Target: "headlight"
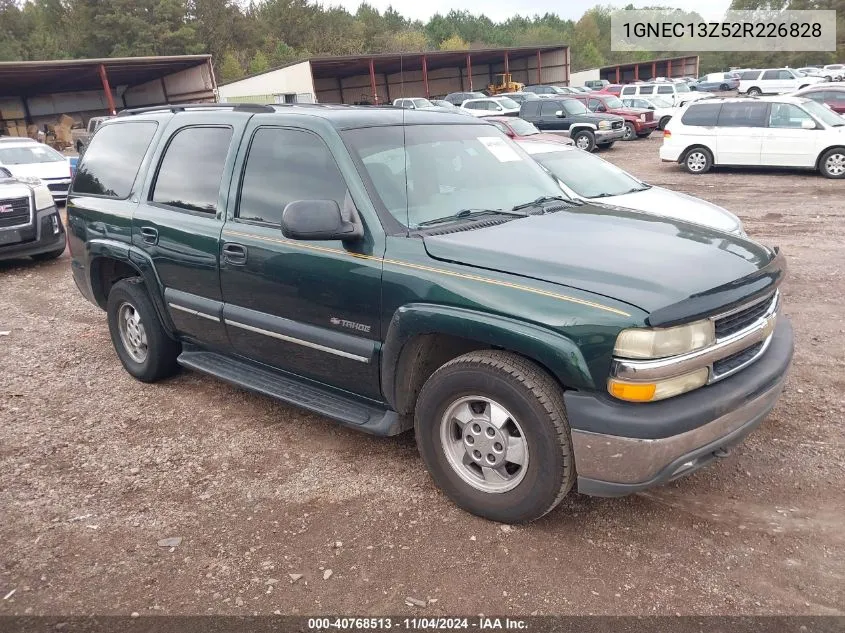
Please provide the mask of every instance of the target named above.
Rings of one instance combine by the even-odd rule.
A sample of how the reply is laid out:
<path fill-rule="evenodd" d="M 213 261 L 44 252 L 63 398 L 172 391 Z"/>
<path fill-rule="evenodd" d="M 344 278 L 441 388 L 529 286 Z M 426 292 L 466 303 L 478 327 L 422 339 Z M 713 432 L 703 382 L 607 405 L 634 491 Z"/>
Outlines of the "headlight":
<path fill-rule="evenodd" d="M 614 355 L 621 358 L 642 359 L 653 359 L 683 354 L 712 345 L 715 341 L 714 323 L 710 320 L 706 319 L 681 326 L 666 328 L 635 328 L 623 330 L 618 336 L 614 350 Z"/>
<path fill-rule="evenodd" d="M 598 122 L 598 129 L 602 129 L 603 130 L 607 129 L 611 129 L 611 122 L 606 120 L 605 120 Z"/>
<path fill-rule="evenodd" d="M 43 210 L 54 206 L 54 201 L 51 193 L 46 186 L 40 186 L 35 189 L 35 204 L 36 210 Z"/>
<path fill-rule="evenodd" d="M 619 399 L 634 402 L 648 402 L 660 400 L 675 396 L 701 387 L 708 383 L 709 369 L 705 367 L 683 375 L 649 382 L 630 382 L 612 378 L 608 380 L 608 390 L 610 394 Z"/>
<path fill-rule="evenodd" d="M 645 122 L 646 120 L 646 114 L 641 114 L 639 118 L 641 122 Z"/>

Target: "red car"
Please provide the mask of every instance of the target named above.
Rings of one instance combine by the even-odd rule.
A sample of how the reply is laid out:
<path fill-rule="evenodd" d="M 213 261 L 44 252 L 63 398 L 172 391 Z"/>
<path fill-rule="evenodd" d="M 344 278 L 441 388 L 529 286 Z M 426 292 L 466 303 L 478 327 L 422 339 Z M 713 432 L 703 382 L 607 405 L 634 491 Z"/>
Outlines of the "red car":
<path fill-rule="evenodd" d="M 622 117 L 625 121 L 625 135 L 622 139 L 628 141 L 647 137 L 658 128 L 659 121 L 654 120 L 653 110 L 626 107 L 618 96 L 604 92 L 595 92 L 581 95 L 572 95 L 571 97 L 577 99 L 586 105 L 589 111 L 614 114 Z"/>
<path fill-rule="evenodd" d="M 841 114 L 845 114 L 845 83 L 835 84 L 823 83 L 810 86 L 796 92 L 795 95 L 808 98 L 826 105 L 836 112 Z"/>
<path fill-rule="evenodd" d="M 612 94 L 616 96 L 620 96 L 623 85 L 619 84 L 609 84 L 600 90 L 599 92 Z"/>
<path fill-rule="evenodd" d="M 574 145 L 573 139 L 560 135 L 551 133 L 543 133 L 531 123 L 522 119 L 515 117 L 508 117 L 494 116 L 492 117 L 485 117 L 485 121 L 494 125 L 510 138 L 522 141 L 534 141 L 553 142 L 568 145 Z"/>

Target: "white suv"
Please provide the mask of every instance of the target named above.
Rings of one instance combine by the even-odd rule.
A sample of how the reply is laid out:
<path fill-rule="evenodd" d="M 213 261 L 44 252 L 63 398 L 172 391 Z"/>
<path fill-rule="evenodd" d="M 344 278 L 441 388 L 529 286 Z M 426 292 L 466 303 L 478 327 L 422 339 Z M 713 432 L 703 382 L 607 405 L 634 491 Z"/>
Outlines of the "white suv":
<path fill-rule="evenodd" d="M 845 178 L 845 119 L 823 105 L 809 99 L 798 97 L 766 97 L 754 98 L 710 99 L 687 106 L 681 115 L 673 117 L 666 127 L 659 157 L 664 161 L 679 162 L 689 173 L 702 174 L 715 165 L 793 167 L 817 170 L 827 178 Z"/>
<path fill-rule="evenodd" d="M 518 116 L 520 109 L 519 103 L 505 96 L 470 99 L 463 102 L 459 108 L 463 111 L 477 117 L 498 116 Z"/>
<path fill-rule="evenodd" d="M 815 76 L 801 75 L 789 68 L 777 68 L 773 69 L 748 69 L 736 71 L 740 78 L 738 90 L 739 94 L 747 94 L 751 96 L 758 96 L 764 94 L 782 94 L 801 89 L 809 85 L 822 82 L 824 78 Z"/>
<path fill-rule="evenodd" d="M 656 96 L 660 96 L 671 101 L 673 106 L 682 106 L 689 102 L 708 97 L 708 95 L 698 92 L 690 90 L 688 84 L 682 83 L 657 82 L 655 83 L 631 84 L 623 86 L 620 92 L 620 98 L 645 96 L 647 97 Z"/>

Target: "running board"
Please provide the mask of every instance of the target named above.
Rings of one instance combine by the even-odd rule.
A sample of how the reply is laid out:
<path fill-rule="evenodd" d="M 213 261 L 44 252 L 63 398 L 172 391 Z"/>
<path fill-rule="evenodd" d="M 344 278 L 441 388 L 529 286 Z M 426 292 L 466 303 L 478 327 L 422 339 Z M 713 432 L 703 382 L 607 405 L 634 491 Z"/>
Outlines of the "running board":
<path fill-rule="evenodd" d="M 206 373 L 237 386 L 283 401 L 333 419 L 344 425 L 375 435 L 395 435 L 409 429 L 395 411 L 362 402 L 318 386 L 300 381 L 292 377 L 260 367 L 248 362 L 213 352 L 189 350 L 182 352 L 176 361 L 184 367 Z"/>

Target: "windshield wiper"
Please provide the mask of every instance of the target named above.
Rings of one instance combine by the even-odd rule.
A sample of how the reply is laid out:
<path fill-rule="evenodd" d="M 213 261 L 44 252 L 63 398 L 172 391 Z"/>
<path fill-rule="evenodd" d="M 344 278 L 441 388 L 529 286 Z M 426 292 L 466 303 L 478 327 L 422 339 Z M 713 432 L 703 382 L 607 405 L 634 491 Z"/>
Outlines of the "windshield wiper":
<path fill-rule="evenodd" d="M 581 202 L 562 196 L 541 196 L 532 201 L 516 205 L 512 207 L 512 211 L 518 211 L 522 209 L 540 206 L 548 202 L 563 202 L 573 206 L 580 206 Z"/>
<path fill-rule="evenodd" d="M 452 221 L 468 219 L 473 219 L 479 216 L 494 214 L 508 215 L 518 217 L 523 217 L 527 215 L 526 213 L 520 213 L 514 210 L 508 211 L 500 209 L 463 209 L 454 214 L 421 222 L 416 225 L 417 228 Z"/>

